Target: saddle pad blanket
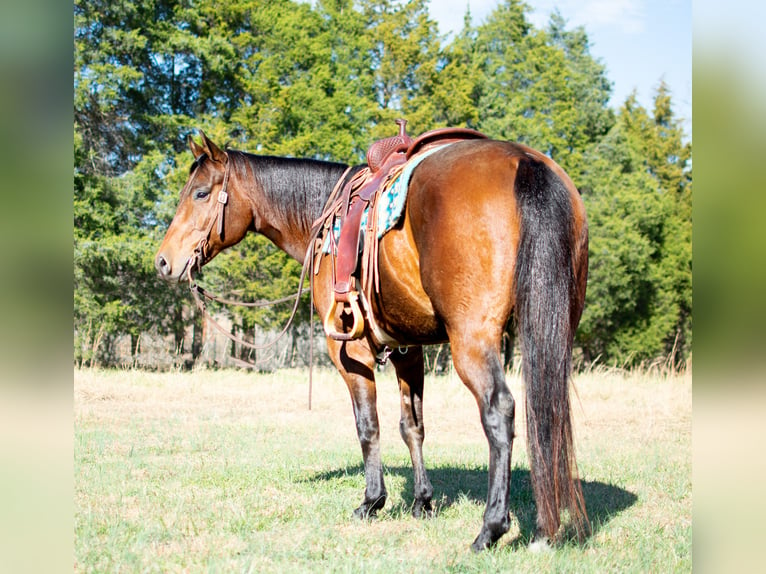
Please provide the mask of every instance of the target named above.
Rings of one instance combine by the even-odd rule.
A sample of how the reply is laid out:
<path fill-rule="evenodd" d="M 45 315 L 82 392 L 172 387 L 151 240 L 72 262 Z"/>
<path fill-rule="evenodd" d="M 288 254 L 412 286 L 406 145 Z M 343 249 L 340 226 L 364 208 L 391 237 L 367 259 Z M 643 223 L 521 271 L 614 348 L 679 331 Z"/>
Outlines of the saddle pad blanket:
<path fill-rule="evenodd" d="M 406 163 L 398 176 L 383 190 L 378 199 L 377 213 L 378 217 L 377 226 L 377 239 L 379 240 L 384 234 L 395 226 L 401 217 L 406 202 L 409 183 L 415 168 L 425 159 L 429 156 L 454 142 L 449 142 L 416 155 Z M 363 235 L 366 228 L 370 210 L 369 206 L 363 213 L 360 226 Z M 341 221 L 336 217 L 333 226 L 333 233 L 336 243 L 339 239 Z M 323 251 L 328 254 L 330 250 L 329 236 L 324 243 Z"/>

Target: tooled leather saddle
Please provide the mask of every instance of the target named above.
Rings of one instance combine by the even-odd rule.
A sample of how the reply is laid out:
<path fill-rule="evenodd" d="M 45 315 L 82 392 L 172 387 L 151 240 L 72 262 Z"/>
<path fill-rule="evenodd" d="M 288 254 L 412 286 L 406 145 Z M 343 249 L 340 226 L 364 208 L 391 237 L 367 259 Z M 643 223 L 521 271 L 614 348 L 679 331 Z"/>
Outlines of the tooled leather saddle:
<path fill-rule="evenodd" d="M 351 179 L 341 178 L 331 196 L 321 222 L 327 229 L 328 222 L 336 217 L 340 218 L 340 232 L 335 249 L 334 284 L 334 301 L 324 320 L 325 332 L 332 338 L 338 340 L 352 340 L 362 337 L 364 330 L 364 321 L 359 304 L 359 293 L 356 287 L 357 283 L 354 273 L 358 267 L 360 251 L 361 223 L 363 214 L 375 201 L 377 196 L 387 183 L 399 175 L 406 162 L 418 153 L 431 147 L 459 140 L 487 138 L 480 132 L 466 128 L 441 128 L 424 133 L 413 140 L 406 132 L 406 119 L 396 119 L 399 130 L 397 135 L 379 140 L 372 144 L 366 153 L 367 167 L 358 171 Z M 353 324 L 349 331 L 339 331 L 335 326 L 336 307 L 339 303 L 343 305 L 344 311 L 352 313 Z M 371 261 L 377 266 L 377 238 L 375 233 L 367 233 L 365 237 L 365 252 L 372 251 Z"/>

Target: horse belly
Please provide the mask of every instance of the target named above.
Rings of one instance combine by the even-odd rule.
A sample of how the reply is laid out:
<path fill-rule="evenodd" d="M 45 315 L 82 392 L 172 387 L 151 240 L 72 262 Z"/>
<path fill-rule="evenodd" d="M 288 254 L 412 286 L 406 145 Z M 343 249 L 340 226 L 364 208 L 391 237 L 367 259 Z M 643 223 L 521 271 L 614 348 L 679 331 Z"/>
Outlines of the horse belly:
<path fill-rule="evenodd" d="M 432 303 L 424 289 L 421 279 L 418 251 L 415 246 L 409 224 L 409 219 L 405 214 L 402 224 L 386 234 L 381 240 L 379 250 L 380 293 L 374 298 L 375 313 L 381 328 L 403 344 L 433 344 L 447 341 L 447 336 L 443 323 L 436 315 Z"/>

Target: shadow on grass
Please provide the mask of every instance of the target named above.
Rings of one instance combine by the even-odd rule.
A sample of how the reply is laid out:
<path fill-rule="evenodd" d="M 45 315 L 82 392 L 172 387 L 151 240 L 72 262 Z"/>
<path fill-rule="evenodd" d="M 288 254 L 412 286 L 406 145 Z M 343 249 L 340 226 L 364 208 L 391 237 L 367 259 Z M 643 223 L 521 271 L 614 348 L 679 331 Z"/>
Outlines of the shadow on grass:
<path fill-rule="evenodd" d="M 484 505 L 487 495 L 487 467 L 468 467 L 440 466 L 428 469 L 428 474 L 434 488 L 434 500 L 437 512 L 450 507 L 460 500 L 466 499 Z M 633 493 L 616 486 L 597 481 L 582 481 L 582 487 L 593 536 L 616 515 L 634 504 L 638 497 Z M 513 468 L 511 475 L 511 513 L 519 523 L 520 535 L 507 544 L 513 548 L 527 545 L 532 539 L 535 529 L 536 511 L 529 470 L 522 468 Z M 339 480 L 364 473 L 363 464 L 352 466 L 305 476 L 301 481 L 312 482 L 321 482 Z M 385 474 L 405 478 L 405 484 L 402 496 L 406 509 L 411 508 L 414 501 L 412 468 L 408 466 L 384 466 Z M 574 537 L 565 535 L 564 542 L 572 542 Z"/>

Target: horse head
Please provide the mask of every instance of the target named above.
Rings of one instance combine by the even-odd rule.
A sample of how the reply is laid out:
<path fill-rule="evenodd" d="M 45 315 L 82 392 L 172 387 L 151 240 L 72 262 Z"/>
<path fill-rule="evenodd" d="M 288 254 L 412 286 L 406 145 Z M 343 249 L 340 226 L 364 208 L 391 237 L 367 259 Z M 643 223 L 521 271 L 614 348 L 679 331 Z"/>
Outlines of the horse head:
<path fill-rule="evenodd" d="M 236 180 L 229 180 L 233 155 L 219 148 L 200 130 L 203 145 L 199 145 L 189 136 L 189 147 L 195 159 L 190 169 L 189 177 L 180 194 L 177 210 L 155 258 L 155 267 L 162 278 L 171 281 L 181 281 L 191 277 L 192 272 L 208 262 L 224 249 L 238 243 L 244 236 L 254 220 L 246 193 L 238 187 Z"/>

